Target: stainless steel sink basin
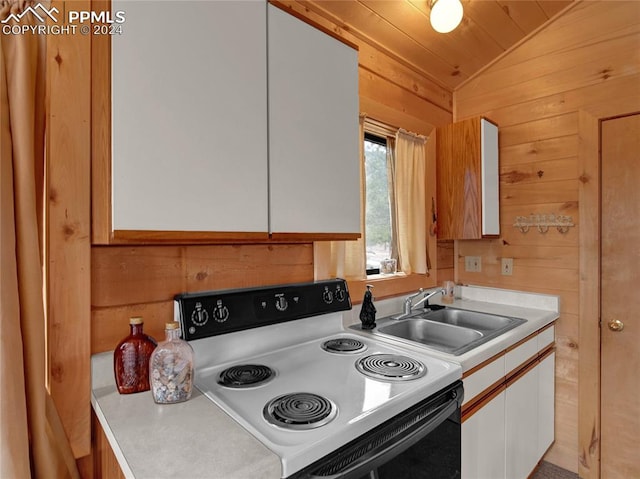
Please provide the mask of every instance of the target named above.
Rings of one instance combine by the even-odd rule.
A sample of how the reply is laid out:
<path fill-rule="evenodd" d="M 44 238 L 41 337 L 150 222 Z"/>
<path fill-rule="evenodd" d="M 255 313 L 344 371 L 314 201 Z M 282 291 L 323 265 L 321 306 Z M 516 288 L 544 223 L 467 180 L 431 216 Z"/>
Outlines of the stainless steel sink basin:
<path fill-rule="evenodd" d="M 524 319 L 501 316 L 486 313 L 450 308 L 436 310 L 432 311 L 428 310 L 415 316 L 420 318 L 461 327 L 474 329 L 485 332 L 491 332 L 499 330 L 504 332 L 526 321 Z"/>
<path fill-rule="evenodd" d="M 525 319 L 509 317 L 447 307 L 442 309 L 419 311 L 405 319 L 384 318 L 378 322 L 378 327 L 372 333 L 390 337 L 410 342 L 416 342 L 431 348 L 454 355 L 460 355 L 481 345 L 524 323 Z"/>
<path fill-rule="evenodd" d="M 398 337 L 412 341 L 416 341 L 443 351 L 452 353 L 475 341 L 482 339 L 483 335 L 481 332 L 471 329 L 461 328 L 447 324 L 433 322 L 418 318 L 409 318 L 411 319 L 399 320 L 377 329 L 380 333 Z"/>

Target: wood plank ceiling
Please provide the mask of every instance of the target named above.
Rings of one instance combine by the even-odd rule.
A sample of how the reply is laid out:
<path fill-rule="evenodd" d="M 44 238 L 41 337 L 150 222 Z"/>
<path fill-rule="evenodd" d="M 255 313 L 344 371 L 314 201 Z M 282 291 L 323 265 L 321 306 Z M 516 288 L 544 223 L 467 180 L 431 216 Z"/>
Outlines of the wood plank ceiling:
<path fill-rule="evenodd" d="M 524 38 L 571 4 L 574 0 L 462 0 L 464 11 L 463 20 L 455 30 L 447 34 L 441 34 L 434 31 L 429 22 L 429 0 L 310 0 L 300 2 L 308 9 L 327 19 L 359 38 L 451 91 L 483 67 Z"/>

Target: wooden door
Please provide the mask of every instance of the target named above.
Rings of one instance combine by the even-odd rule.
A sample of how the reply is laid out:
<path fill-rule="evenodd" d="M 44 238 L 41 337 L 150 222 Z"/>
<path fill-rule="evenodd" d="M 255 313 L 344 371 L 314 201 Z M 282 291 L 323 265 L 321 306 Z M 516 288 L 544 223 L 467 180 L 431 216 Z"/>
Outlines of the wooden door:
<path fill-rule="evenodd" d="M 640 114 L 602 121 L 601 197 L 601 372 L 601 479 L 640 477 L 640 460 L 638 454 L 638 445 L 640 441 L 640 315 L 640 295 L 638 289 L 640 285 Z"/>

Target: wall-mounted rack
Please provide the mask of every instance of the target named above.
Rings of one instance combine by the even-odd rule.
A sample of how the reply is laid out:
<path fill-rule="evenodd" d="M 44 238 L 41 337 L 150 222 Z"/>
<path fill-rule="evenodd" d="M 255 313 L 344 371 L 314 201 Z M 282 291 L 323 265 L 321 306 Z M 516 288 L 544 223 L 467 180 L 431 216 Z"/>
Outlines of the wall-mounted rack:
<path fill-rule="evenodd" d="M 556 227 L 559 233 L 564 234 L 568 232 L 570 227 L 574 227 L 575 225 L 572 220 L 572 216 L 549 214 L 531 214 L 528 216 L 517 216 L 513 226 L 519 229 L 523 233 L 527 233 L 531 227 L 537 228 L 539 232 L 543 234 L 547 233 L 550 227 Z"/>

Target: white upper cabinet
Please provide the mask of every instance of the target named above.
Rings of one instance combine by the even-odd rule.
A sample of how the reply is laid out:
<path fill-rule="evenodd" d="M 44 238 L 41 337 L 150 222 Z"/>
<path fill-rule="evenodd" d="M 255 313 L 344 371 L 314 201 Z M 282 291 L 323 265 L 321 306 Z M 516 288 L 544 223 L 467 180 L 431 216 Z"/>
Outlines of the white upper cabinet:
<path fill-rule="evenodd" d="M 359 112 L 357 51 L 339 41 L 269 4 L 268 12 L 269 154 L 270 201 L 271 206 L 270 229 L 271 233 L 360 233 L 359 142 L 358 116 Z"/>
<path fill-rule="evenodd" d="M 112 9 L 126 11 L 124 32 L 111 38 L 111 106 L 110 119 L 111 155 L 104 155 L 106 168 L 94 163 L 94 185 L 105 185 L 111 172 L 110 187 L 94 188 L 94 202 L 101 205 L 100 233 L 108 241 L 181 241 L 234 238 L 268 239 L 270 234 L 301 234 L 308 239 L 338 239 L 359 234 L 360 225 L 357 51 L 341 42 L 261 0 L 246 1 L 168 2 L 136 2 L 113 0 Z"/>
<path fill-rule="evenodd" d="M 191 2 L 184 7 L 178 2 L 135 2 L 114 0 L 112 9 L 126 11 L 125 32 L 112 37 L 112 230 L 121 230 L 266 232 L 268 228 L 266 34 L 266 5 L 261 2 Z"/>

